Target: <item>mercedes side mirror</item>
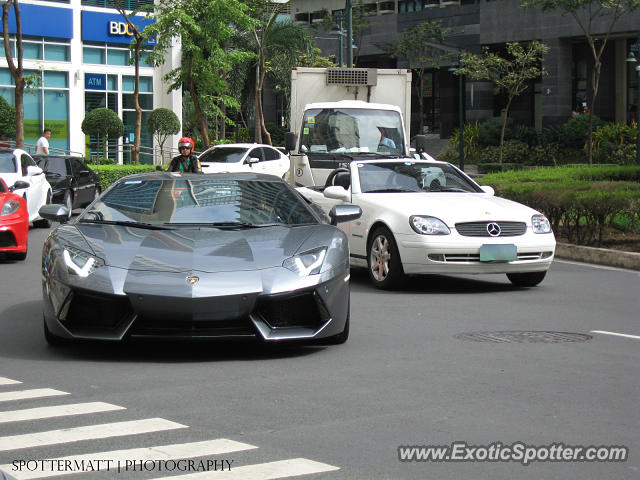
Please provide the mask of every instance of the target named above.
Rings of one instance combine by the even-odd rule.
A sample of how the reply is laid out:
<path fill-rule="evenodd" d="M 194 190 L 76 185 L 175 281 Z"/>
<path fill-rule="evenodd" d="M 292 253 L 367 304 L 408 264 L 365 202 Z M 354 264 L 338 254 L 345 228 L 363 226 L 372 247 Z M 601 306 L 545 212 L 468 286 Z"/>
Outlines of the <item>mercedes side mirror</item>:
<path fill-rule="evenodd" d="M 336 205 L 329 211 L 329 216 L 331 220 L 331 225 L 336 225 L 340 223 L 351 221 L 358 219 L 362 215 L 362 211 L 360 207 L 356 205 Z M 327 187 L 330 188 L 342 188 L 340 187 Z"/>

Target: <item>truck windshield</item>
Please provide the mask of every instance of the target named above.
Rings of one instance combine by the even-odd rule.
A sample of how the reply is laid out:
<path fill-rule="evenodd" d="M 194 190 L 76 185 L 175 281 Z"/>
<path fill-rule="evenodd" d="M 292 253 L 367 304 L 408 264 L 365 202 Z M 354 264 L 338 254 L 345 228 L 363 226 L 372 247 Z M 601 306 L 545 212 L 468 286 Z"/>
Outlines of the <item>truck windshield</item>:
<path fill-rule="evenodd" d="M 375 152 L 386 155 L 404 155 L 404 137 L 401 115 L 396 111 L 352 108 L 328 108 L 306 110 L 303 119 L 300 151 L 307 153 L 358 153 Z"/>

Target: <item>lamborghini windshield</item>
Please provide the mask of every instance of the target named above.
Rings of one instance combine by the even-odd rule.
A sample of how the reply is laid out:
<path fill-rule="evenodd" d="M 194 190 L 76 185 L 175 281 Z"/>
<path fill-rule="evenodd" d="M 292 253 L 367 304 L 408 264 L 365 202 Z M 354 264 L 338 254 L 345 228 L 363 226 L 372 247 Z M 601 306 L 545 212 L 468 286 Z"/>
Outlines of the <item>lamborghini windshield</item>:
<path fill-rule="evenodd" d="M 300 197 L 284 182 L 252 179 L 198 177 L 188 179 L 181 176 L 177 178 L 142 178 L 124 179 L 115 185 L 79 217 L 78 221 L 96 223 L 104 222 L 139 223 L 148 226 L 194 225 L 253 226 L 278 224 L 293 225 L 319 222 Z"/>
<path fill-rule="evenodd" d="M 401 115 L 397 111 L 386 110 L 351 108 L 328 108 L 324 109 L 310 109 L 305 111 L 302 128 L 300 151 L 307 153 L 350 153 L 392 155 L 404 155 L 404 135 Z"/>

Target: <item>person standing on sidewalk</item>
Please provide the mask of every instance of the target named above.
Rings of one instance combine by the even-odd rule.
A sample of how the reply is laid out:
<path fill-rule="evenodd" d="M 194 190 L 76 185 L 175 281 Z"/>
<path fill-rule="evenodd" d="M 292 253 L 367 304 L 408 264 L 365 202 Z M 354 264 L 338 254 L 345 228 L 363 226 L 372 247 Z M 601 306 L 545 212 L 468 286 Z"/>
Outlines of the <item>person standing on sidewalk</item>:
<path fill-rule="evenodd" d="M 49 140 L 51 136 L 51 129 L 44 129 L 41 137 L 37 140 L 36 149 L 36 154 L 49 154 Z"/>

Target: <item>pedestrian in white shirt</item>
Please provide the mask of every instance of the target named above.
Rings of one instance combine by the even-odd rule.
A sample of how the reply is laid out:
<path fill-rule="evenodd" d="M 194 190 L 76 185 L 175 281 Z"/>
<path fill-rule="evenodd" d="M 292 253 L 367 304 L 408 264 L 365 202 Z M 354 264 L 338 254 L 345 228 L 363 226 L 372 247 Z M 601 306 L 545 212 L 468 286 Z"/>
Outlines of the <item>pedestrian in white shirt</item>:
<path fill-rule="evenodd" d="M 44 129 L 41 136 L 38 140 L 36 146 L 36 154 L 49 154 L 49 139 L 51 136 L 51 129 Z"/>

